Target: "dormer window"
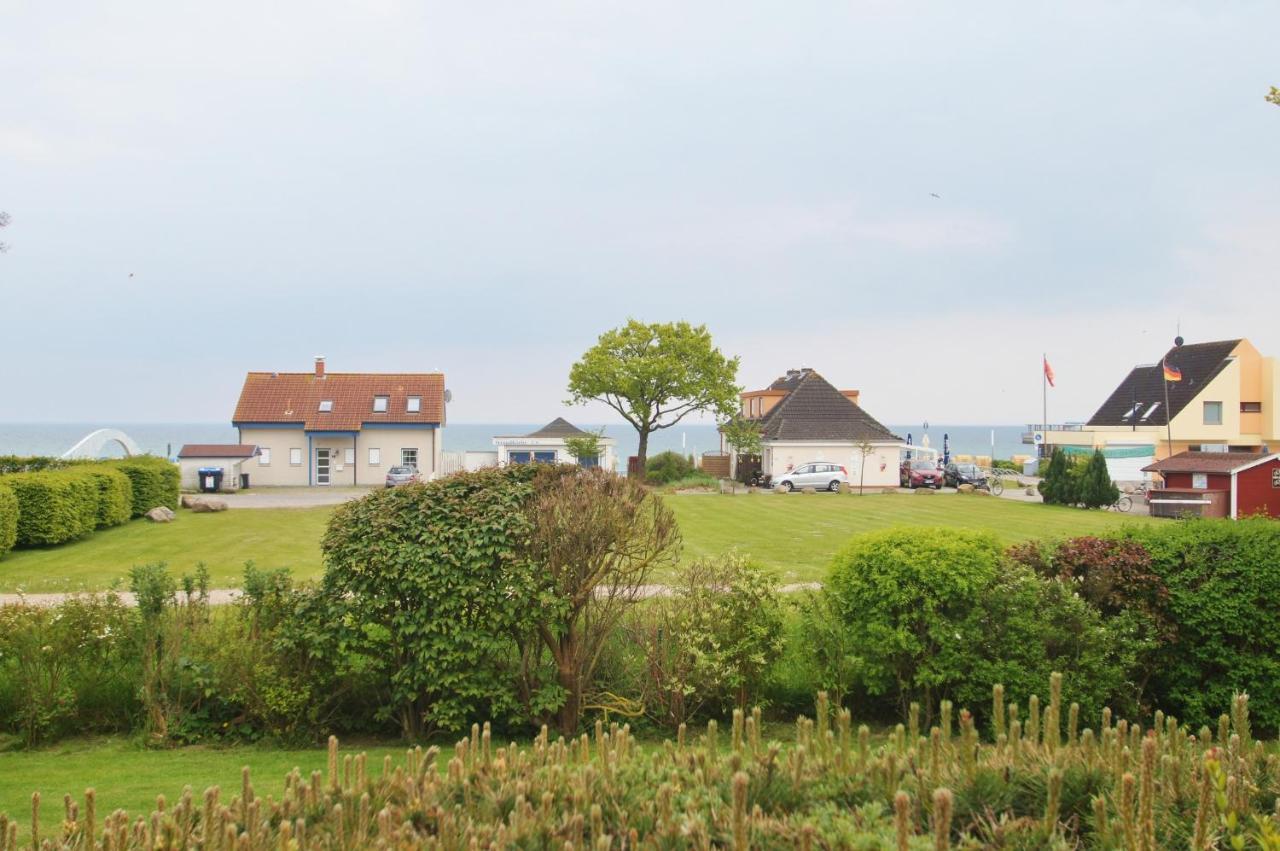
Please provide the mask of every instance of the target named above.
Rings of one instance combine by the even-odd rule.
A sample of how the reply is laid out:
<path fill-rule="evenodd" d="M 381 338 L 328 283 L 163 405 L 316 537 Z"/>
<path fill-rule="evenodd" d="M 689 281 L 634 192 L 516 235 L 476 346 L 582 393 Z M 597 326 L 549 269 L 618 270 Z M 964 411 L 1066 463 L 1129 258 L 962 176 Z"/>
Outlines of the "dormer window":
<path fill-rule="evenodd" d="M 333 407 L 333 400 L 322 400 L 319 403 L 318 411 L 326 413 L 332 411 Z"/>
<path fill-rule="evenodd" d="M 406 403 L 406 411 L 409 413 L 419 413 L 421 410 L 421 396 L 408 396 Z"/>
<path fill-rule="evenodd" d="M 1151 405 L 1141 417 L 1141 421 L 1147 421 L 1157 409 L 1161 403 L 1158 401 Z"/>
<path fill-rule="evenodd" d="M 1135 402 L 1132 407 L 1120 418 L 1123 420 L 1128 420 L 1135 416 L 1141 407 L 1142 403 L 1138 402 Z"/>
<path fill-rule="evenodd" d="M 383 413 L 387 412 L 388 408 L 389 397 L 384 395 L 374 397 L 373 411 L 376 413 Z"/>

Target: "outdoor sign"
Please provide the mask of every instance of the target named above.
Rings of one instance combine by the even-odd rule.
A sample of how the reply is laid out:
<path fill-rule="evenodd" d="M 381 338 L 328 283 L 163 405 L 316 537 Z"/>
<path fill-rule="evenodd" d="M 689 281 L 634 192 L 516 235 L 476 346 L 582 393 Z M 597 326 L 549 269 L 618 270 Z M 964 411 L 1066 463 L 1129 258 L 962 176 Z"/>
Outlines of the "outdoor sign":
<path fill-rule="evenodd" d="M 1272 487 L 1275 488 L 1280 489 L 1280 467 L 1276 467 L 1272 469 Z"/>

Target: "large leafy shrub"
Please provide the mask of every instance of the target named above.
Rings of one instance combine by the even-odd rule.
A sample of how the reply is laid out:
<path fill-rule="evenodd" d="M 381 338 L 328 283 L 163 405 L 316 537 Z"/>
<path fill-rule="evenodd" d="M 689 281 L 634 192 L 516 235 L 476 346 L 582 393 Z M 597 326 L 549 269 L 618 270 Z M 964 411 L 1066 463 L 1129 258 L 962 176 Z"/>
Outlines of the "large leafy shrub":
<path fill-rule="evenodd" d="M 758 702 L 765 671 L 783 650 L 783 614 L 776 577 L 743 555 L 730 553 L 718 558 L 699 559 L 679 569 L 670 587 L 670 595 L 653 599 L 633 616 L 625 631 L 641 659 L 632 663 L 638 681 L 630 686 L 640 694 L 648 715 L 659 722 L 676 727 L 704 709 L 723 711 L 734 706 L 745 709 Z"/>
<path fill-rule="evenodd" d="M 903 709 L 911 700 L 933 707 L 962 681 L 970 667 L 968 652 L 979 636 L 973 633 L 972 611 L 998 574 L 1002 549 L 994 535 L 956 530 L 923 528 L 889 530 L 857 536 L 835 556 L 824 592 L 830 596 L 830 611 L 838 620 L 859 657 L 857 680 L 870 695 L 894 697 Z"/>
<path fill-rule="evenodd" d="M 77 539 L 92 533 L 98 524 L 99 510 L 99 491 L 97 483 L 79 470 L 63 470 L 5 475 L 4 482 L 18 499 L 17 542 L 18 546 L 40 546 L 58 544 Z"/>
<path fill-rule="evenodd" d="M 103 465 L 118 470 L 129 478 L 132 489 L 132 517 L 140 517 L 155 507 L 164 506 L 174 510 L 178 509 L 180 494 L 180 472 L 177 466 L 165 459 L 153 456 L 137 456 L 121 460 L 104 462 Z"/>
<path fill-rule="evenodd" d="M 672 451 L 665 451 L 647 459 L 646 467 L 646 479 L 651 483 L 663 485 L 689 477 L 696 470 L 693 462 L 689 456 Z"/>
<path fill-rule="evenodd" d="M 12 490 L 0 481 L 0 557 L 2 557 L 13 548 L 17 540 L 17 535 L 19 504 L 17 499 Z"/>
<path fill-rule="evenodd" d="M 1257 726 L 1273 734 L 1280 729 L 1280 620 L 1275 614 L 1280 595 L 1280 524 L 1262 517 L 1242 520 L 1194 520 L 1127 528 L 1121 539 L 1140 544 L 1150 556 L 1152 572 L 1158 575 L 1167 589 L 1167 612 L 1176 632 L 1162 645 L 1150 684 L 1156 701 L 1191 724 L 1211 722 L 1236 691 L 1249 693 Z"/>
<path fill-rule="evenodd" d="M 390 694 L 383 711 L 410 737 L 438 728 L 457 730 L 481 715 L 504 720 L 520 713 L 522 706 L 546 697 L 518 694 L 511 666 L 517 658 L 514 637 L 527 634 L 535 608 L 554 602 L 542 596 L 543 584 L 534 565 L 519 551 L 533 529 L 525 508 L 532 497 L 537 466 L 516 466 L 458 474 L 426 483 L 379 491 L 336 508 L 322 542 L 326 565 L 323 583 L 327 593 L 348 599 L 349 617 L 365 631 L 351 636 L 357 647 L 376 643 L 385 662 Z"/>
<path fill-rule="evenodd" d="M 132 485 L 129 477 L 119 470 L 95 466 L 87 466 L 76 470 L 75 474 L 82 475 L 93 482 L 97 490 L 97 527 L 102 528 L 120 525 L 128 522 L 132 516 Z"/>

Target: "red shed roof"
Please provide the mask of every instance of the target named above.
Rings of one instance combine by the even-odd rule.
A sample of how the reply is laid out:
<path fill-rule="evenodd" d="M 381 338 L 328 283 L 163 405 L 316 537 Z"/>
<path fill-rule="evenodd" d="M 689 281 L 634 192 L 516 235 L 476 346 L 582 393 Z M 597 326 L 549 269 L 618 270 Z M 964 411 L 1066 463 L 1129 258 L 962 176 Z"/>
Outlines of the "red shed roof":
<path fill-rule="evenodd" d="M 1280 454 L 1268 454 L 1233 452 L 1221 453 L 1188 451 L 1179 453 L 1143 468 L 1143 471 L 1165 473 L 1186 473 L 1231 474 L 1279 458 Z"/>
<path fill-rule="evenodd" d="M 311 431 L 359 431 L 364 424 L 443 424 L 445 401 L 444 375 L 440 373 L 329 373 L 317 376 L 314 372 L 298 373 L 251 372 L 247 375 L 233 418 L 234 424 L 287 423 L 300 425 Z M 386 411 L 375 411 L 375 397 L 387 396 Z M 419 398 L 419 411 L 409 411 L 409 397 Z"/>

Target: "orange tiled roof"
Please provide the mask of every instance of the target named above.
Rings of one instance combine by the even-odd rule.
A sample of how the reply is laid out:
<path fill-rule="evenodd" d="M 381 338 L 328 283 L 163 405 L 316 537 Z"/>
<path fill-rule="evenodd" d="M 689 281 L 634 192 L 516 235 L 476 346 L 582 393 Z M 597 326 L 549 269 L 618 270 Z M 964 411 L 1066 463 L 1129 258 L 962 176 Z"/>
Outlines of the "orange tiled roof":
<path fill-rule="evenodd" d="M 235 424 L 264 423 L 296 423 L 310 430 L 359 431 L 364 424 L 444 424 L 444 377 L 443 373 L 392 374 L 370 373 L 329 373 L 319 378 L 313 373 L 286 373 L 252 372 L 247 375 L 233 418 Z M 406 400 L 411 396 L 421 397 L 420 412 L 408 413 Z M 374 397 L 389 396 L 386 412 L 374 412 Z M 320 411 L 320 402 L 332 401 L 332 411 Z"/>

